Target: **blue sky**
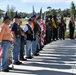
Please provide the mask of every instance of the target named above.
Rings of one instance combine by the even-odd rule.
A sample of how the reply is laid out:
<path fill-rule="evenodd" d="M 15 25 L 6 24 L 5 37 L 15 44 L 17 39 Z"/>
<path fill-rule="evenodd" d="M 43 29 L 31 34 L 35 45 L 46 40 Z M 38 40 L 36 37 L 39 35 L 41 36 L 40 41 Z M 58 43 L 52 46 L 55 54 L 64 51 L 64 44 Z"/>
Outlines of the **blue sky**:
<path fill-rule="evenodd" d="M 2 9 L 6 11 L 6 10 L 8 3 L 10 7 L 13 6 L 15 7 L 15 11 L 22 12 L 32 13 L 32 7 L 34 4 L 34 8 L 36 12 L 39 12 L 41 7 L 42 7 L 43 12 L 48 10 L 47 7 L 50 6 L 53 8 L 51 9 L 56 9 L 61 8 L 62 10 L 67 8 L 71 8 L 70 7 L 72 1 L 75 3 L 76 6 L 76 0 L 4 0 L 0 0 L 0 9 Z"/>

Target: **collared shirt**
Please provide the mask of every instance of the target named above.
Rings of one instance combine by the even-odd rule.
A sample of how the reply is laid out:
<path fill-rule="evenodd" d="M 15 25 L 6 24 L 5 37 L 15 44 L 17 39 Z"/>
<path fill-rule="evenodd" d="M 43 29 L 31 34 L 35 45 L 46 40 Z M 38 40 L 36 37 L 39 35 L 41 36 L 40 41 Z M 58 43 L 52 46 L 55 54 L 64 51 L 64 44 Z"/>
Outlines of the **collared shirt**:
<path fill-rule="evenodd" d="M 0 42 L 2 42 L 4 40 L 12 41 L 12 37 L 11 32 L 9 26 L 4 23 L 0 26 Z"/>

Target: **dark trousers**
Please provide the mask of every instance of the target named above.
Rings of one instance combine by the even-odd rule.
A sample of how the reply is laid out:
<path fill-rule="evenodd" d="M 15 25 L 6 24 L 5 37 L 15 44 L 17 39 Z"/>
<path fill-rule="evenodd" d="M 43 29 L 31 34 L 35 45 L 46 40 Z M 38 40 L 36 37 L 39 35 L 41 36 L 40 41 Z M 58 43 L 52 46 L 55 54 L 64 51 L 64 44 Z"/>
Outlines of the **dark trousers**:
<path fill-rule="evenodd" d="M 53 28 L 53 40 L 57 40 L 58 38 L 58 29 L 57 28 Z"/>
<path fill-rule="evenodd" d="M 52 32 L 53 32 L 51 28 L 50 33 L 50 43 L 52 40 Z"/>
<path fill-rule="evenodd" d="M 70 39 L 73 39 L 74 37 L 74 27 L 70 28 Z"/>
<path fill-rule="evenodd" d="M 65 31 L 64 27 L 61 27 L 59 33 L 59 38 L 61 39 L 65 39 Z"/>

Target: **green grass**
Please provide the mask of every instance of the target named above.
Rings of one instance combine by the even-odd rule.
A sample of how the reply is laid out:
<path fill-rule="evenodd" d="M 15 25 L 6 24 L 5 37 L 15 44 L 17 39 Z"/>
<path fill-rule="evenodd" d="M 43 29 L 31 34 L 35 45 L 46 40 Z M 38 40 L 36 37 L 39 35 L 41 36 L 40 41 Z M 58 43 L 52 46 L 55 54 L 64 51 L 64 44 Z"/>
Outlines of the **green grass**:
<path fill-rule="evenodd" d="M 27 20 L 23 19 L 21 19 L 22 21 L 22 25 L 23 27 L 26 23 L 27 25 Z"/>
<path fill-rule="evenodd" d="M 0 18 L 0 26 L 2 24 L 2 20 Z"/>
<path fill-rule="evenodd" d="M 69 38 L 69 32 L 65 32 L 65 38 Z M 74 33 L 74 37 L 76 37 L 76 30 Z"/>

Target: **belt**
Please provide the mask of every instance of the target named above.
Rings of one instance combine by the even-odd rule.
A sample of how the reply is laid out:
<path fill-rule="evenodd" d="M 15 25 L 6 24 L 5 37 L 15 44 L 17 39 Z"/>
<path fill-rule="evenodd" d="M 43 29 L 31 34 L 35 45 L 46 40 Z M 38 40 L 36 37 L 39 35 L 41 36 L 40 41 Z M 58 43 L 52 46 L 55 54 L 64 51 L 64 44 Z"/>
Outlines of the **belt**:
<path fill-rule="evenodd" d="M 20 35 L 16 35 L 17 38 L 20 38 Z"/>
<path fill-rule="evenodd" d="M 4 41 L 11 42 L 10 40 L 2 40 Z"/>

